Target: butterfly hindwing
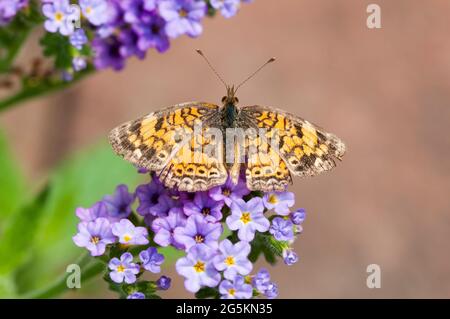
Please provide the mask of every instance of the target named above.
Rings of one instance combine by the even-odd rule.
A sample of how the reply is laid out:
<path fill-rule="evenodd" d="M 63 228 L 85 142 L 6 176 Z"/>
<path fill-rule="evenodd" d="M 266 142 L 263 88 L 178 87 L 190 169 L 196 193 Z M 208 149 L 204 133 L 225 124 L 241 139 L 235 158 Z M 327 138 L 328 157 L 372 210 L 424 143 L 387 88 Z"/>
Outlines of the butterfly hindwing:
<path fill-rule="evenodd" d="M 329 170 L 335 166 L 335 159 L 341 160 L 345 152 L 345 146 L 343 142 L 333 134 L 326 132 L 318 126 L 313 124 L 294 115 L 273 108 L 258 106 L 249 106 L 241 109 L 241 116 L 244 121 L 253 121 L 253 125 L 261 129 L 267 130 L 269 137 L 276 133 L 278 142 L 276 152 L 280 157 L 292 174 L 300 176 L 313 176 L 325 171 Z"/>

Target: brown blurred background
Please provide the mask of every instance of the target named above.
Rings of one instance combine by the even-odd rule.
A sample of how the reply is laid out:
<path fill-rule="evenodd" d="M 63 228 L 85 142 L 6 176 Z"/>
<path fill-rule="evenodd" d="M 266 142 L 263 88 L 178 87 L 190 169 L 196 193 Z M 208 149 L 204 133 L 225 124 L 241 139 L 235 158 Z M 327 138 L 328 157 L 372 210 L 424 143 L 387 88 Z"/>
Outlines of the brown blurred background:
<path fill-rule="evenodd" d="M 308 210 L 303 232 L 294 246 L 302 259 L 293 267 L 281 265 L 269 269 L 280 288 L 280 298 L 381 297 L 450 297 L 450 172 L 449 168 L 450 152 L 450 89 L 450 2 L 446 0 L 423 1 L 419 0 L 341 0 L 256 0 L 253 4 L 245 5 L 237 17 L 229 20 L 219 17 L 205 21 L 205 32 L 197 41 L 184 37 L 174 41 L 169 52 L 162 55 L 150 51 L 145 61 L 131 60 L 123 72 L 106 71 L 92 76 L 68 91 L 34 101 L 2 114 L 0 119 L 30 180 L 40 180 L 61 159 L 106 137 L 108 131 L 118 124 L 165 106 L 192 100 L 219 102 L 225 90 L 193 50 L 201 47 L 229 83 L 240 81 L 270 56 L 276 56 L 278 60 L 242 89 L 239 96 L 242 105 L 258 104 L 279 107 L 319 124 L 339 136 L 347 143 L 348 151 L 343 161 L 333 172 L 311 179 L 296 179 L 290 190 L 295 191 L 298 205 Z M 382 10 L 382 29 L 369 30 L 366 26 L 366 8 L 369 3 L 378 3 Z M 366 266 L 373 263 L 380 264 L 382 273 L 382 289 L 368 289 L 366 285 Z M 188 297 L 179 278 L 171 269 L 175 287 L 164 296 Z M 24 59 L 35 54 L 31 46 L 23 55 Z"/>

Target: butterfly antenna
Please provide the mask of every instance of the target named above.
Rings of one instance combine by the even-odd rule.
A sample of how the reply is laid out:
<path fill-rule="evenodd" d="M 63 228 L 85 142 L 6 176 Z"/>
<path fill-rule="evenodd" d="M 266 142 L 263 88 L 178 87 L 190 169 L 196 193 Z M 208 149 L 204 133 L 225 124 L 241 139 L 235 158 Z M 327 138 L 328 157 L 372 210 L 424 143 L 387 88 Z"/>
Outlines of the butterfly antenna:
<path fill-rule="evenodd" d="M 203 58 L 206 62 L 210 68 L 219 79 L 225 86 L 227 88 L 229 87 L 220 75 L 215 69 L 212 65 L 208 59 L 201 50 L 197 49 L 196 50 L 196 51 L 199 55 L 203 57 Z"/>
<path fill-rule="evenodd" d="M 236 93 L 238 89 L 249 80 L 252 78 L 267 65 L 275 61 L 276 59 L 273 57 L 271 58 L 261 66 L 254 72 L 243 81 L 237 86 L 235 91 Z"/>

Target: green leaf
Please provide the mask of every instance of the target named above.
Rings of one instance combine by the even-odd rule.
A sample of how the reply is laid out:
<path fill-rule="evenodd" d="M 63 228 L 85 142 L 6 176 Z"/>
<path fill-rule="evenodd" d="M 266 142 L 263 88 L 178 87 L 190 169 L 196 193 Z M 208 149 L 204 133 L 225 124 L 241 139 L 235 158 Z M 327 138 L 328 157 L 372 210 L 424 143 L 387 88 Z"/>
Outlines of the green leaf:
<path fill-rule="evenodd" d="M 16 287 L 12 292 L 12 280 L 11 278 L 14 274 L 15 270 L 30 258 L 30 248 L 36 237 L 36 234 L 43 216 L 44 207 L 49 195 L 49 187 L 45 187 L 33 201 L 26 205 L 8 221 L 0 238 L 0 267 L 0 276 L 3 282 L 8 282 L 10 288 L 0 287 L 0 291 L 7 292 L 11 294 L 15 293 Z"/>
<path fill-rule="evenodd" d="M 42 38 L 40 42 L 43 48 L 43 54 L 48 57 L 53 57 L 55 66 L 58 69 L 65 69 L 71 67 L 72 61 L 72 47 L 70 44 L 68 37 L 62 35 L 58 33 L 51 33 L 47 32 Z"/>
<path fill-rule="evenodd" d="M 16 161 L 11 154 L 5 137 L 0 131 L 0 175 L 1 179 L 0 188 L 0 232 L 1 234 L 1 229 L 9 216 L 13 214 L 23 202 L 26 194 L 25 189 L 25 183 L 21 172 Z"/>
<path fill-rule="evenodd" d="M 133 166 L 114 154 L 109 145 L 102 145 L 83 153 L 66 162 L 56 170 L 50 180 L 51 191 L 47 202 L 44 208 L 45 212 L 42 223 L 34 243 L 33 249 L 28 253 L 33 255 L 32 263 L 23 266 L 17 277 L 19 285 L 19 292 L 26 292 L 32 289 L 45 286 L 61 275 L 67 265 L 73 262 L 83 249 L 76 247 L 72 240 L 72 236 L 76 234 L 78 221 L 75 215 L 75 209 L 80 206 L 89 207 L 105 195 L 113 193 L 116 186 L 121 183 L 126 184 L 133 190 L 140 177 Z"/>
<path fill-rule="evenodd" d="M 220 298 L 220 295 L 217 289 L 216 288 L 204 287 L 205 288 L 201 288 L 195 295 L 196 298 L 199 299 L 211 298 L 216 299 Z"/>

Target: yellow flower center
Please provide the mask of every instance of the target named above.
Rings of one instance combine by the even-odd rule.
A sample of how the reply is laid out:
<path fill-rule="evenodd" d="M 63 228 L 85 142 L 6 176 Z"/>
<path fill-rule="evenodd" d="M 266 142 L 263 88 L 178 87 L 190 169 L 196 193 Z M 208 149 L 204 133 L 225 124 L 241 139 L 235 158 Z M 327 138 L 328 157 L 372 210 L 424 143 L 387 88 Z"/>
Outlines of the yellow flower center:
<path fill-rule="evenodd" d="M 132 238 L 131 236 L 127 234 L 126 236 L 125 234 L 123 238 L 125 242 L 129 242 Z"/>
<path fill-rule="evenodd" d="M 87 13 L 85 14 L 90 14 L 92 11 L 92 7 L 88 6 L 85 11 Z"/>
<path fill-rule="evenodd" d="M 185 17 L 189 14 L 188 13 L 185 9 L 181 9 L 180 11 L 179 9 L 179 13 L 180 17 Z"/>
<path fill-rule="evenodd" d="M 229 195 L 230 197 L 231 191 L 231 190 L 227 188 L 225 189 L 224 189 L 222 193 L 223 195 L 228 197 Z"/>
<path fill-rule="evenodd" d="M 244 277 L 244 282 L 247 284 L 251 284 L 252 280 L 252 277 L 249 275 L 248 275 Z"/>
<path fill-rule="evenodd" d="M 117 267 L 117 272 L 121 272 L 120 273 L 125 271 L 125 268 L 122 264 Z"/>
<path fill-rule="evenodd" d="M 250 222 L 252 220 L 249 212 L 245 212 L 243 213 L 242 214 L 242 215 L 240 219 L 244 224 L 246 224 Z"/>
<path fill-rule="evenodd" d="M 268 202 L 272 204 L 276 204 L 278 201 L 278 199 L 276 195 L 275 194 L 271 194 L 269 197 Z"/>
<path fill-rule="evenodd" d="M 227 256 L 225 259 L 225 264 L 229 266 L 231 266 L 235 264 L 235 261 L 233 256 Z"/>
<path fill-rule="evenodd" d="M 232 288 L 228 290 L 229 295 L 234 296 L 236 291 L 234 290 L 236 289 Z"/>
<path fill-rule="evenodd" d="M 92 242 L 90 243 L 97 244 L 98 244 L 100 240 L 101 239 L 97 236 L 92 236 L 90 241 Z"/>
<path fill-rule="evenodd" d="M 56 11 L 54 18 L 55 16 L 55 20 L 59 22 L 63 20 L 63 15 L 62 13 L 58 11 L 57 13 Z"/>
<path fill-rule="evenodd" d="M 197 263 L 193 266 L 196 272 L 201 273 L 199 272 L 204 272 L 205 270 L 205 263 L 201 261 L 197 261 Z"/>
<path fill-rule="evenodd" d="M 204 239 L 204 237 L 200 235 L 196 235 L 194 238 L 194 239 L 196 242 L 197 243 L 203 243 Z"/>

